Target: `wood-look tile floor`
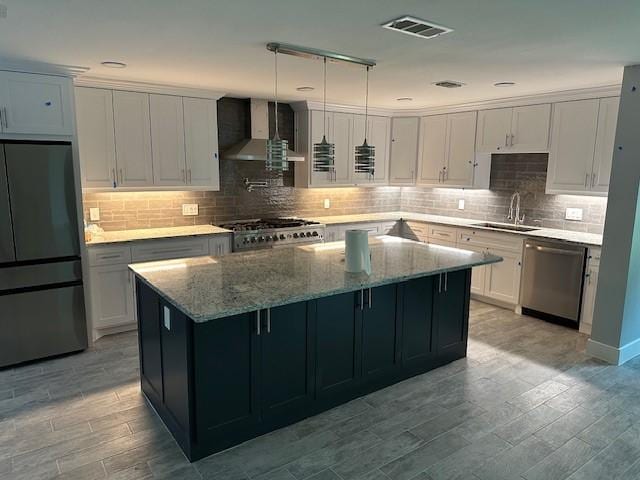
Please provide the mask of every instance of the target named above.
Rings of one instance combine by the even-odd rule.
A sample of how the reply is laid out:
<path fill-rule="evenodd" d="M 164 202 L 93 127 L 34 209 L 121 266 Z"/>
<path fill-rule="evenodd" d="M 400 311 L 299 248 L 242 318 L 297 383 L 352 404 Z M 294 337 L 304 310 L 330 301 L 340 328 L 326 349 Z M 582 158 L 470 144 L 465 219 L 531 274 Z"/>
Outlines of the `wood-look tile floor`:
<path fill-rule="evenodd" d="M 100 479 L 335 480 L 545 479 L 640 479 L 640 360 L 621 367 L 609 366 L 584 356 L 585 337 L 577 332 L 473 301 L 470 322 L 470 344 L 467 358 L 388 388 L 190 465 L 143 399 L 139 391 L 136 335 L 132 333 L 103 338 L 87 352 L 0 372 L 0 479 Z"/>

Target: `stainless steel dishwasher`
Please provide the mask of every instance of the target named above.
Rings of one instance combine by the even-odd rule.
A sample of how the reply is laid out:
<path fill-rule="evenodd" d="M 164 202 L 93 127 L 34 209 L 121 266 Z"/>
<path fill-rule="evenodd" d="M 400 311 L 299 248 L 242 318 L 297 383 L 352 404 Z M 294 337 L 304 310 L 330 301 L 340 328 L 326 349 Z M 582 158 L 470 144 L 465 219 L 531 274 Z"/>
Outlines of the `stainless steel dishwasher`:
<path fill-rule="evenodd" d="M 552 241 L 527 239 L 525 243 L 524 260 L 522 283 L 523 287 L 521 301 L 523 309 L 523 313 L 545 319 L 565 324 L 578 329 L 580 314 L 586 254 L 586 247 Z"/>

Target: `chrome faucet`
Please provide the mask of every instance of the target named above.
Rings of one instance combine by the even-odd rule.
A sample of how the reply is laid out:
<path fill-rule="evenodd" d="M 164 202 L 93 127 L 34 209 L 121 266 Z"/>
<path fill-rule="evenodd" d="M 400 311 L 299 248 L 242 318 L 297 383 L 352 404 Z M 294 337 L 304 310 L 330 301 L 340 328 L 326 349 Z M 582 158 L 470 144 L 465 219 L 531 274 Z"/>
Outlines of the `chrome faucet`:
<path fill-rule="evenodd" d="M 507 218 L 509 220 L 513 220 L 514 225 L 518 225 L 524 223 L 525 215 L 520 216 L 520 204 L 521 198 L 520 193 L 516 191 L 511 197 L 509 211 Z M 514 200 L 515 202 L 515 213 L 514 210 Z"/>

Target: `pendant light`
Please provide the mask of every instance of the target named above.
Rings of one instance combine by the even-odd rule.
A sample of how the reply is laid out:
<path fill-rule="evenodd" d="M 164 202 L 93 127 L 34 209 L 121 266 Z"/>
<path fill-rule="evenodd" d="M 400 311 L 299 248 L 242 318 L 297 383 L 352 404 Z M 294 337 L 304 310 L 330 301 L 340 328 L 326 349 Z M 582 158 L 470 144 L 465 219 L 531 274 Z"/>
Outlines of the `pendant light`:
<path fill-rule="evenodd" d="M 363 144 L 355 147 L 355 173 L 367 173 L 371 179 L 374 175 L 375 169 L 375 146 L 369 145 L 367 142 L 368 126 L 368 97 L 369 75 L 369 66 L 366 66 L 366 84 L 365 107 L 365 136 Z"/>
<path fill-rule="evenodd" d="M 313 147 L 313 172 L 329 172 L 332 176 L 335 169 L 334 159 L 335 157 L 335 147 L 333 143 L 327 142 L 326 137 L 326 70 L 327 58 L 323 57 L 324 70 L 323 73 L 324 78 L 323 99 L 323 137 L 320 143 L 315 143 Z"/>
<path fill-rule="evenodd" d="M 278 131 L 278 66 L 277 59 L 278 49 L 274 49 L 275 69 L 275 133 L 273 138 L 267 140 L 266 155 L 266 169 L 270 171 L 284 172 L 288 170 L 287 152 L 288 148 L 288 144 L 287 140 L 280 139 Z"/>

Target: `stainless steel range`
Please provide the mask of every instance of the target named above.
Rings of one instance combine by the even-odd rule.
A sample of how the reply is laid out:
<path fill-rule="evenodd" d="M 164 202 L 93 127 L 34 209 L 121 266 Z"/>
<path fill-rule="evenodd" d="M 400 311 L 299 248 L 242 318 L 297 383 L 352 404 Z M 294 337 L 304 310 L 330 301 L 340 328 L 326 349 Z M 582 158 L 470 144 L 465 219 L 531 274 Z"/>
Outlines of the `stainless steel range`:
<path fill-rule="evenodd" d="M 271 248 L 290 245 L 323 242 L 325 225 L 316 222 L 295 218 L 267 218 L 261 219 L 232 222 L 218 225 L 218 226 L 233 231 L 233 251 L 243 251 L 247 250 Z"/>

